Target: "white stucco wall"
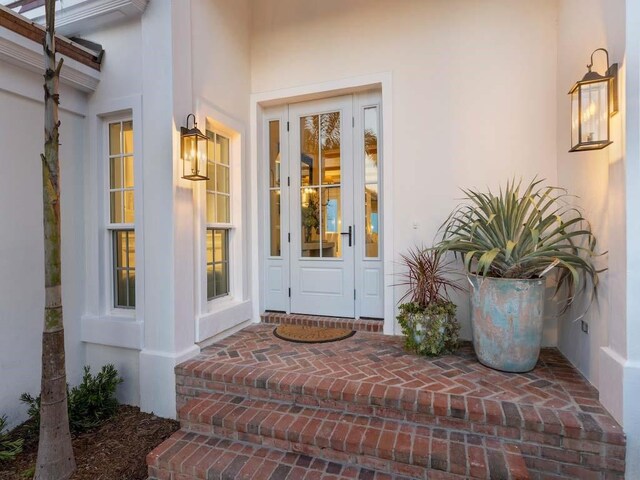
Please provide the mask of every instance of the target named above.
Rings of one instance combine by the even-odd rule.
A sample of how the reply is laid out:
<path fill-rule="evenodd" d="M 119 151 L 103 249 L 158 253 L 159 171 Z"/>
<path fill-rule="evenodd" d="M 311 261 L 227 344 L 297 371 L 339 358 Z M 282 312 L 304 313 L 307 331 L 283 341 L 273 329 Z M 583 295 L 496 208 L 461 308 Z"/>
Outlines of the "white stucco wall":
<path fill-rule="evenodd" d="M 2 227 L 0 238 L 0 323 L 2 330 L 0 337 L 0 414 L 8 415 L 10 427 L 26 419 L 26 407 L 19 402 L 20 393 L 27 392 L 35 395 L 40 391 L 41 350 L 44 304 L 44 272 L 41 161 L 44 140 L 43 133 L 44 105 L 42 101 L 42 77 L 0 61 L 0 144 L 2 148 L 0 159 L 3 173 L 0 177 L 0 219 Z M 62 110 L 60 136 L 62 247 L 62 296 L 65 327 L 67 378 L 72 385 L 80 380 L 84 352 L 80 340 L 80 319 L 83 307 L 82 288 L 84 252 L 83 235 L 83 171 L 84 125 L 82 115 Z M 83 103 L 75 93 L 63 86 L 61 90 L 61 106 Z"/>
<path fill-rule="evenodd" d="M 559 3 L 558 48 L 558 182 L 577 197 L 573 202 L 582 208 L 591 224 L 599 244 L 599 252 L 607 254 L 596 260 L 600 266 L 609 269 L 600 276 L 598 301 L 591 306 L 584 320 L 589 323 L 589 335 L 582 333 L 580 322 L 573 322 L 568 318 L 560 322 L 559 348 L 596 386 L 600 385 L 599 365 L 601 347 L 611 344 L 620 354 L 625 355 L 625 286 L 624 189 L 624 145 L 623 124 L 625 113 L 624 80 L 626 67 L 624 63 L 625 47 L 625 0 L 565 0 Z M 611 137 L 614 143 L 603 150 L 570 154 L 570 102 L 567 93 L 573 84 L 585 74 L 591 52 L 598 48 L 607 48 L 611 61 L 620 63 L 620 113 L 611 118 Z M 602 73 L 606 70 L 605 56 L 600 53 L 595 56 L 594 69 Z M 579 17 L 574 14 L 579 7 L 581 13 Z"/>
<path fill-rule="evenodd" d="M 252 92 L 257 93 L 381 72 L 391 72 L 393 89 L 390 93 L 393 110 L 393 156 L 382 161 L 393 164 L 394 196 L 382 201 L 393 202 L 395 262 L 399 253 L 416 244 L 430 243 L 439 227 L 460 197 L 459 187 L 497 187 L 513 177 L 528 179 L 538 175 L 556 184 L 556 1 L 516 2 L 502 0 L 402 1 L 367 0 L 310 2 L 291 0 L 256 0 L 253 10 L 252 64 Z M 461 297 L 458 310 L 465 337 L 470 338 L 467 302 Z M 556 340 L 555 321 L 549 318 L 544 343 L 554 344 Z"/>

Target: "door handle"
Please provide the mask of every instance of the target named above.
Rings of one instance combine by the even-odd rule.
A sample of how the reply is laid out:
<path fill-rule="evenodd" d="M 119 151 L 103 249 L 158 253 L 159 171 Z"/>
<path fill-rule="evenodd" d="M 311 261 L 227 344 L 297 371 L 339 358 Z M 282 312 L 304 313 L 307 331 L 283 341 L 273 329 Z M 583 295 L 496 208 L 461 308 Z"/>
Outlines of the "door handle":
<path fill-rule="evenodd" d="M 351 247 L 352 245 L 352 226 L 349 226 L 347 232 L 341 232 L 341 235 L 348 235 L 348 246 Z"/>

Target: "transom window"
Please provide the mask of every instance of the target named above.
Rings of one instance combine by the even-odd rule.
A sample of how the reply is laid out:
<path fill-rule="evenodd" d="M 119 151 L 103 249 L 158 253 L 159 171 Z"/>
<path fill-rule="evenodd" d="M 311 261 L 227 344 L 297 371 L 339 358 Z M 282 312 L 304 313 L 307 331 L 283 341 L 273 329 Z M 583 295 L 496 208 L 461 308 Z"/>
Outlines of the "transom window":
<path fill-rule="evenodd" d="M 108 123 L 109 201 L 109 223 L 108 228 L 110 232 L 112 248 L 113 296 L 113 305 L 117 308 L 135 308 L 135 236 L 134 223 L 135 217 L 134 194 L 134 175 L 133 122 L 129 120 L 113 122 Z"/>
<path fill-rule="evenodd" d="M 208 167 L 209 179 L 206 183 L 206 222 L 207 226 L 206 237 L 207 300 L 210 300 L 228 295 L 230 290 L 229 267 L 229 241 L 231 226 L 231 214 L 230 169 L 229 154 L 230 142 L 228 138 L 213 131 L 207 130 L 206 134 L 209 139 L 209 163 Z"/>

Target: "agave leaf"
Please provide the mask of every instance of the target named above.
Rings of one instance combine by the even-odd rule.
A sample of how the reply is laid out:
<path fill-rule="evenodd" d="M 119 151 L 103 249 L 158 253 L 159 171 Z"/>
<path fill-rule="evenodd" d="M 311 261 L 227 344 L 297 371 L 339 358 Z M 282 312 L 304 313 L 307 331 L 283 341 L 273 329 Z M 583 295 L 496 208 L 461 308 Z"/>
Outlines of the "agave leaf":
<path fill-rule="evenodd" d="M 491 267 L 493 262 L 496 257 L 500 252 L 500 248 L 494 248 L 486 252 L 481 255 L 478 261 L 478 270 L 481 271 L 484 276 L 486 276 L 488 272 Z"/>
<path fill-rule="evenodd" d="M 505 261 L 507 261 L 507 262 L 511 259 L 511 255 L 514 249 L 517 245 L 517 243 L 511 240 L 510 239 L 507 243 L 506 247 L 505 256 Z"/>

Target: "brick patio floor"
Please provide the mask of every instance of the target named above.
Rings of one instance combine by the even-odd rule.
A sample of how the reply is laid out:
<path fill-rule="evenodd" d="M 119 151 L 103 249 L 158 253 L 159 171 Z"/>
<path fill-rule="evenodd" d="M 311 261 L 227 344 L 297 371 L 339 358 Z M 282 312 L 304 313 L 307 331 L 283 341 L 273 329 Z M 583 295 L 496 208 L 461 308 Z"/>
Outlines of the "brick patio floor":
<path fill-rule="evenodd" d="M 301 379 L 309 375 L 415 390 L 451 394 L 551 408 L 602 414 L 606 413 L 598 401 L 598 391 L 555 349 L 543 349 L 537 366 L 532 372 L 521 374 L 504 373 L 490 369 L 478 363 L 470 343 L 465 343 L 456 354 L 432 359 L 418 357 L 403 351 L 401 338 L 357 332 L 352 338 L 343 341 L 323 344 L 304 344 L 282 341 L 272 335 L 273 327 L 256 324 L 204 350 L 195 362 L 223 361 L 229 367 L 233 365 L 249 368 L 267 369 L 272 372 L 284 372 L 296 375 Z"/>
<path fill-rule="evenodd" d="M 151 479 L 203 478 L 292 479 L 305 478 L 528 479 L 623 479 L 626 440 L 620 427 L 598 402 L 598 393 L 556 349 L 543 349 L 537 368 L 527 374 L 512 374 L 495 371 L 478 364 L 470 344 L 464 344 L 456 354 L 433 359 L 421 358 L 403 351 L 401 338 L 360 331 L 346 341 L 322 344 L 289 343 L 273 336 L 274 325 L 258 324 L 247 328 L 203 350 L 200 355 L 176 367 L 179 416 L 183 428 L 148 457 Z M 311 472 L 309 465 L 324 466 Z"/>

